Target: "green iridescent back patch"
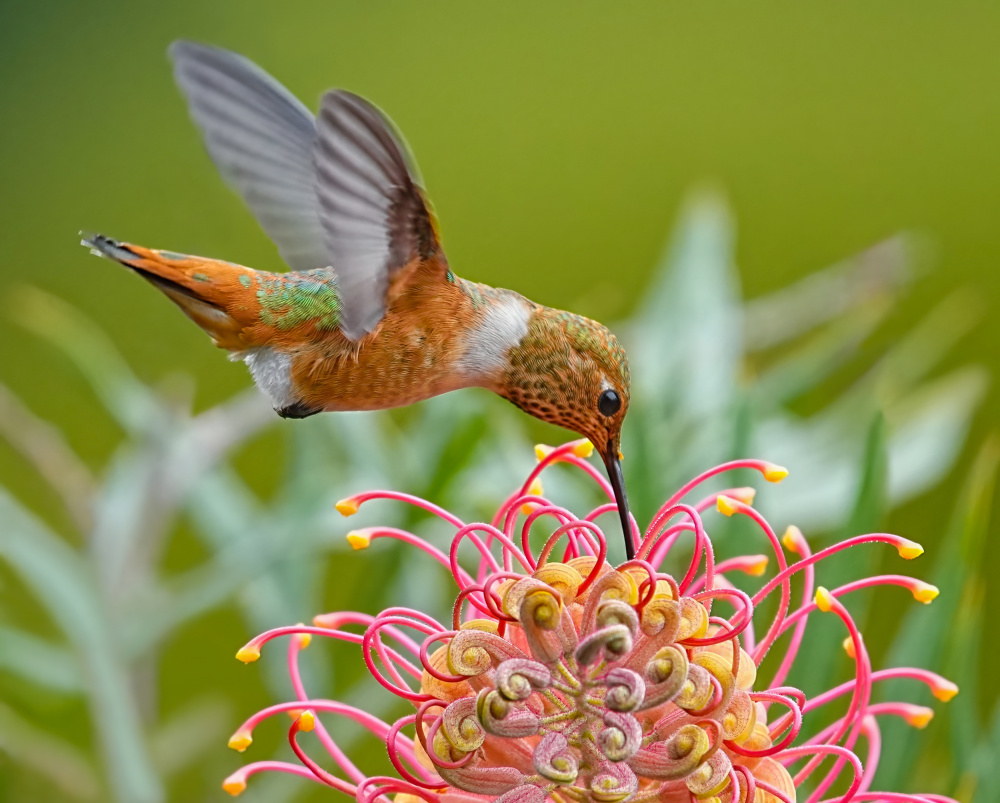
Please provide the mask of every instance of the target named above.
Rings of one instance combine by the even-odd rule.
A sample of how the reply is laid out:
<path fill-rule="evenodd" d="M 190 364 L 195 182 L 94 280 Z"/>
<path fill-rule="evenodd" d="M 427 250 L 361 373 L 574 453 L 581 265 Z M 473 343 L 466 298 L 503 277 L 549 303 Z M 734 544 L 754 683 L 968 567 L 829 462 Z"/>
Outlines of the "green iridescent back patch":
<path fill-rule="evenodd" d="M 300 325 L 310 323 L 320 330 L 335 330 L 340 324 L 342 307 L 336 288 L 335 276 L 330 268 L 321 268 L 312 271 L 283 274 L 265 274 L 260 277 L 260 288 L 257 292 L 257 297 L 261 304 L 260 319 L 264 324 L 283 330 L 292 329 Z"/>

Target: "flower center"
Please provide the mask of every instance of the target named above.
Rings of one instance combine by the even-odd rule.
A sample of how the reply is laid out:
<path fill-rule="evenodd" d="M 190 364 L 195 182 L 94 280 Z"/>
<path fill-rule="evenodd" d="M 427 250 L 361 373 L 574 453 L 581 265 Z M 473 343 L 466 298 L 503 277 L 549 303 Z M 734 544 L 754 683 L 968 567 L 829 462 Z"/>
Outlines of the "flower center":
<path fill-rule="evenodd" d="M 642 567 L 615 570 L 582 557 L 567 564 L 546 564 L 529 577 L 499 586 L 498 597 L 507 619 L 503 633 L 482 619 L 466 624 L 443 649 L 449 670 L 464 681 L 464 694 L 451 693 L 427 753 L 447 783 L 474 793 L 507 796 L 521 803 L 545 796 L 610 803 L 657 796 L 674 790 L 709 798 L 729 786 L 733 767 L 727 743 L 758 748 L 771 747 L 766 728 L 756 727 L 756 707 L 738 682 L 741 652 L 732 633 L 722 629 L 709 637 L 710 611 L 700 599 L 681 596 L 672 577 L 650 574 Z"/>

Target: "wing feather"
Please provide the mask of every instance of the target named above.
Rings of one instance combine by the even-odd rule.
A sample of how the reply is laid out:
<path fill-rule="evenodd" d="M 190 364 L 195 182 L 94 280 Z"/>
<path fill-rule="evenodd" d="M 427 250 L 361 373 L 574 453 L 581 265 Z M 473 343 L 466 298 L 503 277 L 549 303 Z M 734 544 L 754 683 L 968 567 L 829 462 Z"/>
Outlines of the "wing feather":
<path fill-rule="evenodd" d="M 372 105 L 351 93 L 337 90 L 324 94 L 317 125 L 318 136 L 314 151 L 317 189 L 326 244 L 345 304 L 341 331 L 354 340 L 373 330 L 385 312 L 388 292 L 395 274 L 415 259 L 426 259 L 439 249 L 430 213 L 420 187 L 418 174 L 406 147 L 388 119 Z"/>
<path fill-rule="evenodd" d="M 169 48 L 177 82 L 188 103 L 190 114 L 202 134 L 206 148 L 224 178 L 244 200 L 291 268 L 303 271 L 325 266 L 331 263 L 324 244 L 314 180 L 313 151 L 316 135 L 315 119 L 311 112 L 278 82 L 246 58 L 226 50 L 180 40 Z"/>

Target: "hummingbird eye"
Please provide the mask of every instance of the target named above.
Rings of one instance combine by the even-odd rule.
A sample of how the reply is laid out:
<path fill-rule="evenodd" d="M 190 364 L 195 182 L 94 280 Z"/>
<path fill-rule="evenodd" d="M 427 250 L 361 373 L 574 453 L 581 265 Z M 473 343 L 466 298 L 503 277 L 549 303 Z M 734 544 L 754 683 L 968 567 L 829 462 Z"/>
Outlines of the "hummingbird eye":
<path fill-rule="evenodd" d="M 618 394 L 614 390 L 608 389 L 603 392 L 599 398 L 598 403 L 598 410 L 605 416 L 610 417 L 615 415 L 621 408 L 621 400 Z"/>

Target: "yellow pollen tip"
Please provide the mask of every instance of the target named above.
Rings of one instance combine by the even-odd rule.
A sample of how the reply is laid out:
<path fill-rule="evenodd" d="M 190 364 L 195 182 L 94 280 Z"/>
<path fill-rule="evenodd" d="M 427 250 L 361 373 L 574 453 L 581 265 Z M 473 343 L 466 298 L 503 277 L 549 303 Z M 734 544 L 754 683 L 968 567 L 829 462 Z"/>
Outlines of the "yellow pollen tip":
<path fill-rule="evenodd" d="M 304 649 L 308 647 L 311 642 L 312 634 L 308 633 L 301 633 L 296 635 L 300 649 Z M 299 627 L 305 627 L 304 623 L 300 622 L 296 625 Z"/>
<path fill-rule="evenodd" d="M 728 517 L 730 517 L 738 511 L 738 501 L 730 497 L 720 494 L 717 498 L 717 508 L 719 512 Z"/>
<path fill-rule="evenodd" d="M 756 494 L 756 489 L 752 487 L 741 487 L 741 488 L 730 489 L 729 496 L 732 498 L 748 506 L 753 504 Z"/>
<path fill-rule="evenodd" d="M 932 709 L 924 707 L 917 707 L 905 717 L 908 724 L 916 728 L 921 729 L 925 728 L 933 718 L 934 714 Z"/>
<path fill-rule="evenodd" d="M 799 547 L 800 539 L 804 538 L 798 527 L 790 525 L 786 530 L 782 537 L 782 543 L 787 550 L 794 554 L 800 554 Z"/>
<path fill-rule="evenodd" d="M 359 550 L 366 549 L 370 544 L 371 540 L 371 536 L 360 531 L 352 531 L 347 534 L 346 538 L 354 550 Z"/>
<path fill-rule="evenodd" d="M 617 454 L 619 461 L 623 461 L 625 459 L 623 454 L 621 450 L 618 450 Z"/>
<path fill-rule="evenodd" d="M 546 458 L 554 449 L 554 448 L 545 444 L 536 444 L 534 448 L 536 458 L 539 463 Z"/>
<path fill-rule="evenodd" d="M 819 610 L 823 612 L 828 612 L 832 609 L 834 601 L 834 597 L 826 588 L 821 586 L 816 591 L 814 599 Z"/>
<path fill-rule="evenodd" d="M 768 556 L 761 556 L 758 560 L 753 563 L 748 565 L 744 570 L 746 574 L 756 577 L 762 576 L 766 571 L 769 561 Z"/>
<path fill-rule="evenodd" d="M 246 783 L 242 778 L 236 777 L 230 777 L 223 782 L 222 787 L 226 792 L 235 797 L 242 793 L 246 788 Z"/>
<path fill-rule="evenodd" d="M 527 491 L 527 495 L 540 496 L 544 495 L 544 490 L 541 479 L 540 477 L 535 477 Z M 521 512 L 525 515 L 530 514 L 534 508 L 533 503 L 526 503 L 521 506 Z"/>
<path fill-rule="evenodd" d="M 234 733 L 232 737 L 229 739 L 228 746 L 232 749 L 242 753 L 246 750 L 253 740 L 250 731 L 242 729 Z"/>
<path fill-rule="evenodd" d="M 304 711 L 298 718 L 299 730 L 303 732 L 311 732 L 315 728 L 316 722 L 315 715 L 310 711 Z"/>
<path fill-rule="evenodd" d="M 929 604 L 938 597 L 940 592 L 938 588 L 934 585 L 918 581 L 912 591 L 913 595 L 916 600 L 925 604 Z"/>
<path fill-rule="evenodd" d="M 582 458 L 588 458 L 593 454 L 594 447 L 590 440 L 584 439 L 575 443 L 572 449 L 572 453 L 576 456 Z M 619 451 L 619 459 L 621 459 L 621 455 Z"/>
<path fill-rule="evenodd" d="M 943 681 L 931 689 L 933 694 L 939 701 L 947 702 L 954 698 L 958 693 L 959 689 L 957 685 L 949 681 Z"/>
<path fill-rule="evenodd" d="M 257 661 L 260 657 L 260 648 L 252 643 L 250 643 L 239 649 L 236 655 L 236 659 L 244 663 L 249 663 Z"/>
<path fill-rule="evenodd" d="M 789 472 L 786 468 L 776 464 L 770 463 L 764 463 L 762 469 L 762 473 L 766 481 L 773 483 L 779 483 L 788 476 Z"/>
<path fill-rule="evenodd" d="M 924 550 L 922 546 L 918 543 L 907 539 L 900 539 L 897 548 L 899 555 L 906 560 L 911 560 L 923 554 Z"/>
<path fill-rule="evenodd" d="M 843 642 L 843 647 L 846 653 L 852 660 L 856 659 L 856 654 L 854 646 L 854 640 L 850 637 L 846 637 Z"/>
<path fill-rule="evenodd" d="M 335 506 L 336 510 L 343 516 L 348 517 L 358 512 L 360 505 L 354 498 L 346 498 L 337 502 Z"/>

